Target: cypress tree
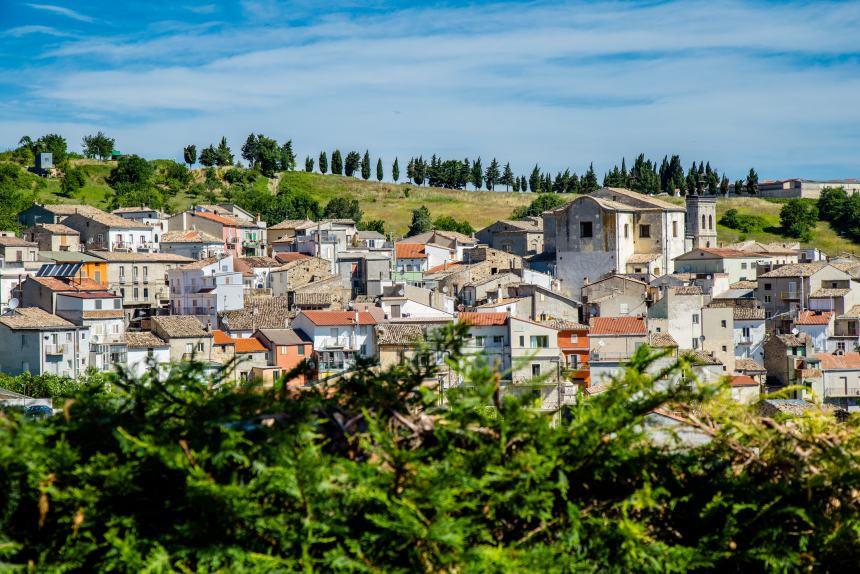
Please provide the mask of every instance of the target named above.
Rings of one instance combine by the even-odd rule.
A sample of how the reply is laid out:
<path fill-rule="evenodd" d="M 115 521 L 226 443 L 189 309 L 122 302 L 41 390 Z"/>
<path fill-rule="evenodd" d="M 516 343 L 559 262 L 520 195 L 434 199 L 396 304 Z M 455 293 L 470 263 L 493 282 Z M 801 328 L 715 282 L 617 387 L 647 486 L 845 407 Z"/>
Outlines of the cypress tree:
<path fill-rule="evenodd" d="M 495 157 L 487 167 L 485 176 L 486 186 L 487 190 L 494 191 L 494 185 L 498 182 L 500 175 L 499 165 Z"/>
<path fill-rule="evenodd" d="M 328 160 L 326 151 L 321 151 L 319 157 L 319 169 L 322 174 L 327 173 L 328 169 Z"/>
<path fill-rule="evenodd" d="M 369 155 L 368 151 L 366 150 L 361 162 L 361 175 L 364 180 L 368 180 L 371 175 L 371 167 Z"/>
<path fill-rule="evenodd" d="M 510 165 L 510 163 L 506 163 L 503 173 L 501 183 L 503 183 L 507 192 L 511 186 L 513 186 L 514 181 L 514 177 Z"/>
<path fill-rule="evenodd" d="M 531 192 L 536 193 L 540 192 L 541 182 L 541 175 L 540 170 L 538 165 L 536 164 L 533 169 L 531 174 L 529 178 L 529 188 Z"/>
<path fill-rule="evenodd" d="M 517 177 L 512 180 L 512 191 L 515 192 L 519 192 L 520 190 L 520 181 L 519 177 Z"/>
<path fill-rule="evenodd" d="M 333 174 L 339 175 L 343 175 L 343 162 L 340 150 L 336 149 L 332 154 L 331 170 Z"/>
<path fill-rule="evenodd" d="M 305 163 L 305 171 L 309 173 L 314 171 L 314 160 L 310 156 L 306 156 Z"/>
<path fill-rule="evenodd" d="M 475 160 L 472 166 L 471 175 L 471 183 L 473 184 L 475 191 L 480 190 L 483 182 L 483 170 L 480 157 Z"/>
<path fill-rule="evenodd" d="M 593 168 L 593 163 L 591 163 L 588 170 L 585 175 L 582 179 L 581 183 L 581 187 L 582 193 L 592 193 L 598 189 L 598 184 L 596 175 Z"/>
<path fill-rule="evenodd" d="M 395 183 L 397 183 L 399 179 L 400 175 L 398 159 L 396 156 L 392 166 L 392 178 Z"/>
<path fill-rule="evenodd" d="M 380 157 L 377 162 L 376 169 L 376 176 L 377 180 L 381 182 L 383 179 L 383 167 L 382 160 Z"/>

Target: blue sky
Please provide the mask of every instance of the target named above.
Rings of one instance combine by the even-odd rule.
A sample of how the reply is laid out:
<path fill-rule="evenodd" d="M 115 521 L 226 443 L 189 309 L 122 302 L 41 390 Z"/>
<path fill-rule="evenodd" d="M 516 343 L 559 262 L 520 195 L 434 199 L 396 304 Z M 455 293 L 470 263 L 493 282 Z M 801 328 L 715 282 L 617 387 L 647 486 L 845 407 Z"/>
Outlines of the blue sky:
<path fill-rule="evenodd" d="M 600 174 L 623 156 L 680 154 L 684 163 L 705 158 L 734 179 L 755 165 L 762 177 L 860 177 L 860 2 L 391 2 L 246 0 L 231 2 L 128 0 L 119 1 L 0 0 L 0 149 L 14 146 L 20 136 L 59 131 L 77 150 L 82 136 L 100 129 L 115 137 L 120 150 L 150 157 L 180 157 L 183 144 L 205 145 L 226 135 L 236 151 L 250 131 L 283 140 L 291 137 L 301 157 L 327 149 L 367 149 L 389 162 L 394 156 L 497 157 L 526 174 L 535 162 L 552 171 L 569 167 L 582 174 L 591 160 Z"/>

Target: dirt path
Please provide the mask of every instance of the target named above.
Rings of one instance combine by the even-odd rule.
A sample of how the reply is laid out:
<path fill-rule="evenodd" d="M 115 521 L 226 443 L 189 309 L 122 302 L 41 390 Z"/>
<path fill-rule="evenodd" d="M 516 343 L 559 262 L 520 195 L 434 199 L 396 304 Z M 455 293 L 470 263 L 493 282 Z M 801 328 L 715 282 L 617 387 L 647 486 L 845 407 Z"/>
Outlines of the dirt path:
<path fill-rule="evenodd" d="M 268 180 L 268 186 L 269 190 L 272 194 L 276 194 L 279 188 L 279 185 L 283 175 L 280 171 L 275 177 Z"/>

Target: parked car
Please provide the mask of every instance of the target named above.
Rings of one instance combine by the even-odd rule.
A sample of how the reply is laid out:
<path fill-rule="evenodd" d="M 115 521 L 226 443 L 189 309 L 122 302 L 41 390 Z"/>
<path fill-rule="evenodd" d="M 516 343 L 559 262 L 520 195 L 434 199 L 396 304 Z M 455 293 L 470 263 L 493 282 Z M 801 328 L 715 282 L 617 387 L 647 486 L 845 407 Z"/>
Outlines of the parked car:
<path fill-rule="evenodd" d="M 30 417 L 41 419 L 49 417 L 53 415 L 53 409 L 46 405 L 30 405 L 25 410 L 25 414 Z"/>

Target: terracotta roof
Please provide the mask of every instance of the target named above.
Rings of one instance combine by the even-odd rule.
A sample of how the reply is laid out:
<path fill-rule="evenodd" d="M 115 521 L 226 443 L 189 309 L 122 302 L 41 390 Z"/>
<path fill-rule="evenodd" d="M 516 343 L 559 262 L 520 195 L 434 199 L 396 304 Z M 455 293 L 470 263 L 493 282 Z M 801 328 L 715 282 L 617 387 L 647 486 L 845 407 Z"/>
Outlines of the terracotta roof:
<path fill-rule="evenodd" d="M 332 326 L 351 325 L 355 324 L 362 325 L 376 325 L 377 321 L 371 313 L 366 311 L 341 311 L 319 310 L 307 310 L 300 313 L 304 315 L 316 326 Z"/>
<path fill-rule="evenodd" d="M 95 211 L 86 213 L 78 213 L 70 216 L 64 221 L 67 221 L 73 217 L 78 216 L 94 221 L 104 226 L 131 229 L 152 229 L 152 227 L 144 223 L 120 217 L 111 213 L 107 213 L 96 209 Z"/>
<path fill-rule="evenodd" d="M 109 298 L 116 299 L 121 297 L 110 292 L 102 290 L 104 291 L 90 292 L 78 292 L 60 293 L 64 297 L 69 297 L 83 299 L 96 299 Z"/>
<path fill-rule="evenodd" d="M 748 358 L 736 358 L 735 363 L 735 370 L 739 372 L 756 372 L 763 373 L 767 371 L 761 364 L 757 363 L 754 359 Z"/>
<path fill-rule="evenodd" d="M 57 224 L 47 223 L 45 224 L 38 224 L 32 227 L 35 228 L 41 228 L 47 231 L 52 234 L 57 235 L 71 235 L 78 236 L 79 232 L 63 224 Z"/>
<path fill-rule="evenodd" d="M 88 205 L 78 204 L 46 204 L 41 206 L 46 210 L 56 215 L 71 215 L 77 213 L 89 213 L 102 211 L 94 207 Z"/>
<path fill-rule="evenodd" d="M 846 288 L 842 289 L 834 288 L 822 288 L 812 292 L 809 296 L 811 298 L 819 298 L 840 297 L 844 296 L 850 293 L 851 289 Z"/>
<path fill-rule="evenodd" d="M 214 264 L 227 257 L 223 256 L 214 256 L 192 262 L 178 267 L 178 269 L 191 270 L 199 269 L 203 269 L 208 266 L 209 266 Z"/>
<path fill-rule="evenodd" d="M 641 317 L 623 317 L 593 317 L 590 322 L 590 336 L 611 335 L 646 335 L 645 319 Z"/>
<path fill-rule="evenodd" d="M 561 331 L 569 330 L 584 331 L 589 330 L 589 326 L 575 321 L 560 319 L 549 319 L 542 321 L 538 321 L 538 323 L 544 326 Z"/>
<path fill-rule="evenodd" d="M 730 385 L 733 387 L 758 386 L 759 385 L 754 379 L 747 375 L 736 375 L 730 378 Z"/>
<path fill-rule="evenodd" d="M 189 212 L 189 215 L 199 217 L 213 221 L 229 227 L 240 227 L 253 226 L 253 224 L 249 222 L 243 222 L 235 218 L 202 211 Z"/>
<path fill-rule="evenodd" d="M 514 273 L 507 271 L 502 271 L 504 272 L 489 275 L 485 277 L 468 282 L 463 284 L 463 287 L 475 287 L 498 281 L 503 281 L 507 280 L 520 283 L 520 277 Z"/>
<path fill-rule="evenodd" d="M 732 289 L 756 289 L 758 285 L 756 281 L 743 280 L 731 284 L 730 287 Z"/>
<path fill-rule="evenodd" d="M 119 215 L 119 214 L 134 213 L 139 213 L 154 212 L 159 213 L 158 209 L 151 208 L 144 206 L 138 206 L 136 207 L 124 207 L 113 210 L 111 213 Z"/>
<path fill-rule="evenodd" d="M 604 187 L 599 189 L 592 194 L 601 197 L 616 195 L 626 196 L 626 197 L 649 204 L 656 208 L 666 209 L 674 211 L 684 211 L 683 206 L 664 201 L 651 196 L 633 191 L 626 188 L 608 187 Z M 630 207 L 625 204 L 626 207 Z"/>
<path fill-rule="evenodd" d="M 169 231 L 163 234 L 160 239 L 160 243 L 195 243 L 218 244 L 223 244 L 224 241 L 210 234 L 197 230 L 187 230 L 185 231 Z"/>
<path fill-rule="evenodd" d="M 808 311 L 801 311 L 795 321 L 795 324 L 800 325 L 825 325 L 829 324 L 834 314 L 828 311 L 824 312 Z"/>
<path fill-rule="evenodd" d="M 763 308 L 757 308 L 741 306 L 735 306 L 733 309 L 733 319 L 737 321 L 750 320 L 765 320 L 765 312 Z"/>
<path fill-rule="evenodd" d="M 829 264 L 825 262 L 813 262 L 811 263 L 801 263 L 784 265 L 773 270 L 758 276 L 759 279 L 764 278 L 797 277 L 805 277 L 810 276 L 828 266 Z"/>
<path fill-rule="evenodd" d="M 264 352 L 268 350 L 258 339 L 252 337 L 248 338 L 234 338 L 233 341 L 236 353 L 245 353 Z"/>
<path fill-rule="evenodd" d="M 461 312 L 458 316 L 458 321 L 471 326 L 502 326 L 506 324 L 509 318 L 508 313 L 476 312 Z"/>
<path fill-rule="evenodd" d="M 116 309 L 114 310 L 86 310 L 82 311 L 82 319 L 98 319 L 121 318 L 125 315 L 122 309 Z"/>
<path fill-rule="evenodd" d="M 275 345 L 288 346 L 292 346 L 312 343 L 309 339 L 304 338 L 297 332 L 292 329 L 261 329 L 257 331 L 259 333 Z"/>
<path fill-rule="evenodd" d="M 309 292 L 296 292 L 293 296 L 293 304 L 297 306 L 308 305 L 330 305 L 332 301 L 332 297 L 331 293 Z"/>
<path fill-rule="evenodd" d="M 306 229 L 312 227 L 316 225 L 316 223 L 310 220 L 305 219 L 303 220 L 292 220 L 288 219 L 267 228 L 271 230 L 294 229 Z"/>
<path fill-rule="evenodd" d="M 93 291 L 104 292 L 104 286 L 100 283 L 88 278 L 67 278 L 69 279 L 50 277 L 34 277 L 30 279 L 51 290 L 56 292 L 73 291 Z"/>
<path fill-rule="evenodd" d="M 505 305 L 511 304 L 521 300 L 523 298 L 502 298 L 495 301 L 496 302 L 487 303 L 477 306 L 477 308 L 492 308 Z"/>
<path fill-rule="evenodd" d="M 800 346 L 804 346 L 809 340 L 809 336 L 805 333 L 801 332 L 796 335 L 794 334 L 776 334 L 775 337 L 781 341 L 782 341 L 784 345 L 791 347 Z"/>
<path fill-rule="evenodd" d="M 823 376 L 821 370 L 812 368 L 807 368 L 803 369 L 798 369 L 799 374 L 802 379 L 815 378 Z"/>
<path fill-rule="evenodd" d="M 814 358 L 819 360 L 821 370 L 860 370 L 860 353 L 855 352 L 851 352 L 840 355 L 823 353 L 814 355 Z"/>
<path fill-rule="evenodd" d="M 849 310 L 844 313 L 841 317 L 856 318 L 860 318 L 860 305 L 853 305 Z"/>
<path fill-rule="evenodd" d="M 421 325 L 415 324 L 394 323 L 380 324 L 376 327 L 377 341 L 379 345 L 413 345 L 424 341 L 424 334 Z"/>
<path fill-rule="evenodd" d="M 243 268 L 251 269 L 264 268 L 277 268 L 283 264 L 274 258 L 266 256 L 250 256 L 246 257 L 234 257 L 234 268 L 238 271 L 244 270 Z"/>
<path fill-rule="evenodd" d="M 809 409 L 814 407 L 813 403 L 799 399 L 764 399 L 759 406 L 759 411 L 766 416 L 771 416 L 778 413 L 793 415 L 800 415 Z"/>
<path fill-rule="evenodd" d="M 153 323 L 157 325 L 168 337 L 175 338 L 206 337 L 212 337 L 211 333 L 205 330 L 199 320 L 191 316 L 175 315 L 169 316 L 158 316 L 152 318 Z"/>
<path fill-rule="evenodd" d="M 627 260 L 627 264 L 648 263 L 657 259 L 661 257 L 661 253 L 648 253 L 646 254 L 634 254 L 630 256 Z"/>
<path fill-rule="evenodd" d="M 72 323 L 56 315 L 49 313 L 38 307 L 23 307 L 15 309 L 0 317 L 0 323 L 11 329 L 24 330 L 72 329 L 77 328 Z"/>
<path fill-rule="evenodd" d="M 103 260 L 110 262 L 151 262 L 174 263 L 189 263 L 195 260 L 191 258 L 170 253 L 123 252 L 97 251 L 89 251 L 88 254 Z"/>
<path fill-rule="evenodd" d="M 246 299 L 242 309 L 220 313 L 221 325 L 228 331 L 267 329 L 282 329 L 288 325 L 291 314 L 289 310 L 288 299 L 285 295 L 275 297 Z"/>
<path fill-rule="evenodd" d="M 126 332 L 124 337 L 127 344 L 128 348 L 152 348 L 161 347 L 159 348 L 169 347 L 169 344 L 155 334 L 149 331 L 144 331 L 140 332 Z"/>
<path fill-rule="evenodd" d="M 425 245 L 413 243 L 395 243 L 395 253 L 397 259 L 420 259 L 428 258 L 425 250 Z"/>
<path fill-rule="evenodd" d="M 283 264 L 286 263 L 306 259 L 310 259 L 310 256 L 305 254 L 294 252 L 288 252 L 286 253 L 278 253 L 274 255 L 274 258 Z"/>
<path fill-rule="evenodd" d="M 27 241 L 22 238 L 15 236 L 0 236 L 0 246 L 5 247 L 38 247 L 38 243 L 34 242 Z"/>
<path fill-rule="evenodd" d="M 438 265 L 431 268 L 426 271 L 427 274 L 436 273 L 446 271 L 452 271 L 461 266 L 465 266 L 465 263 L 461 261 L 455 261 L 453 262 L 449 262 Z"/>
<path fill-rule="evenodd" d="M 223 331 L 218 329 L 212 331 L 214 345 L 233 345 L 233 339 Z"/>
<path fill-rule="evenodd" d="M 729 258 L 755 258 L 758 254 L 752 252 L 728 248 L 698 248 L 675 258 L 677 259 L 692 259 L 697 258 L 696 255 L 700 257 L 703 255 L 711 255 L 715 257 L 724 259 Z"/>
<path fill-rule="evenodd" d="M 723 363 L 711 352 L 700 350 L 688 350 L 684 352 L 684 356 L 692 359 L 696 362 L 702 365 L 723 365 Z"/>
<path fill-rule="evenodd" d="M 650 333 L 648 343 L 651 347 L 658 348 L 678 348 L 678 343 L 670 333 L 659 332 L 661 333 Z"/>

